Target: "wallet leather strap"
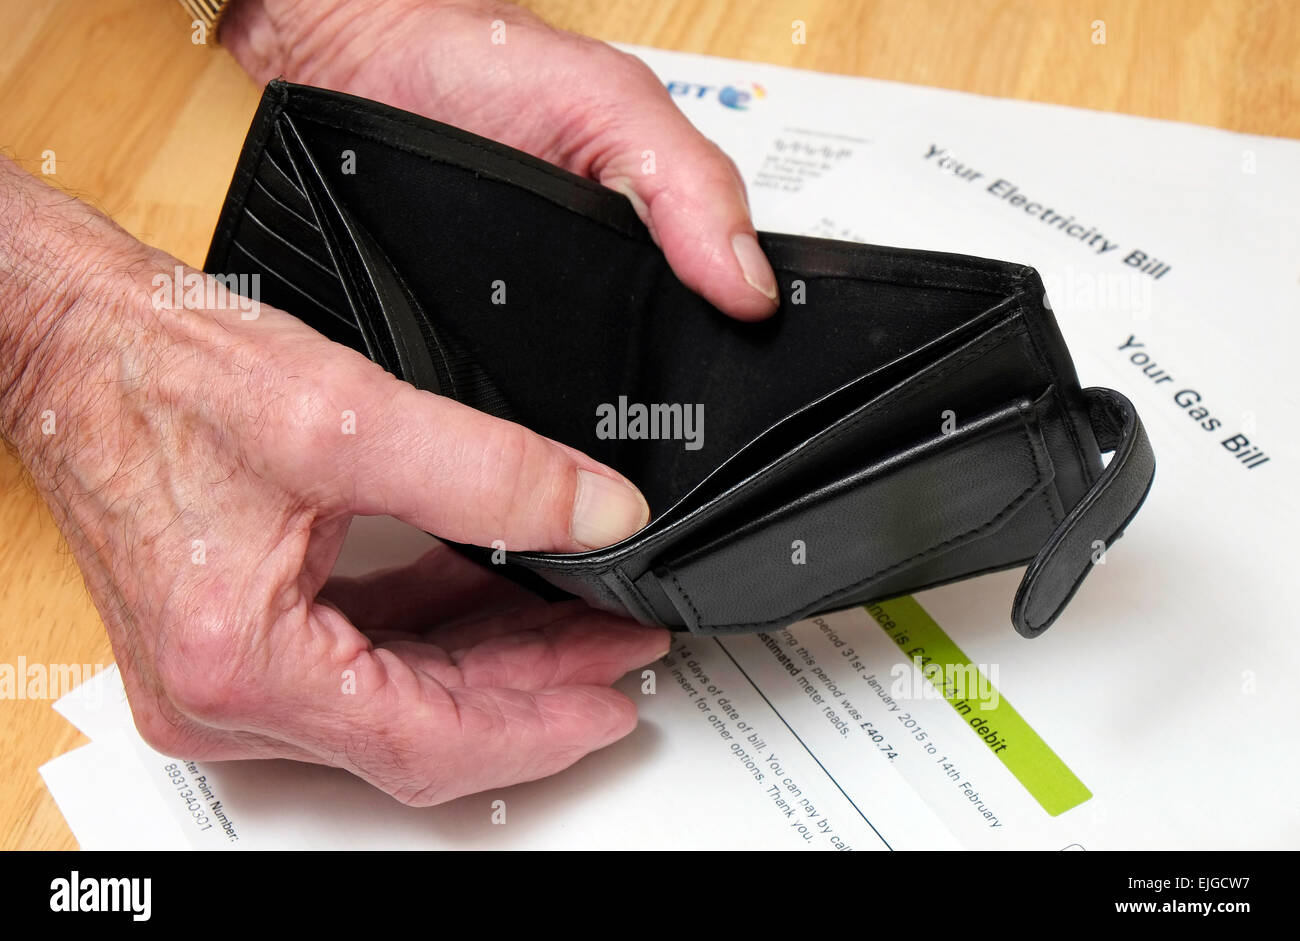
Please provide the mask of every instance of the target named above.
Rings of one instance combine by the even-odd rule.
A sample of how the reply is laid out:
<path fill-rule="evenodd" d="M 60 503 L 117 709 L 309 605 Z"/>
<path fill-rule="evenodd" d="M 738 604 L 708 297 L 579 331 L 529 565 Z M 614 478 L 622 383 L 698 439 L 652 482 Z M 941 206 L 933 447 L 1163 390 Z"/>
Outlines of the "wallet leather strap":
<path fill-rule="evenodd" d="M 1084 390 L 1090 421 L 1102 452 L 1114 451 L 1112 458 L 1087 493 L 1056 528 L 1027 568 L 1013 602 L 1012 619 L 1017 632 L 1031 639 L 1047 629 L 1066 606 L 1093 565 L 1104 561 L 1105 552 L 1120 536 L 1141 505 L 1154 479 L 1155 459 L 1149 439 L 1132 403 L 1123 395 L 1111 389 L 1093 387 Z"/>

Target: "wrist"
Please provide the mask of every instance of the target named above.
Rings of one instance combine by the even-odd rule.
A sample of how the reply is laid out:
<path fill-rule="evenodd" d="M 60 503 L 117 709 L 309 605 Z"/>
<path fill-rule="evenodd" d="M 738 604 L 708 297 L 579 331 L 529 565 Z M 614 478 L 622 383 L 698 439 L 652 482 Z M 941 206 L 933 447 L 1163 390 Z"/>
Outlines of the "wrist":
<path fill-rule="evenodd" d="M 109 354 L 125 324 L 114 321 L 109 312 L 122 304 L 108 300 L 136 291 L 132 270 L 148 251 L 96 211 L 37 180 L 11 162 L 0 159 L 0 434 L 18 450 L 20 457 L 36 477 L 61 440 L 57 432 L 80 412 L 88 374 Z"/>

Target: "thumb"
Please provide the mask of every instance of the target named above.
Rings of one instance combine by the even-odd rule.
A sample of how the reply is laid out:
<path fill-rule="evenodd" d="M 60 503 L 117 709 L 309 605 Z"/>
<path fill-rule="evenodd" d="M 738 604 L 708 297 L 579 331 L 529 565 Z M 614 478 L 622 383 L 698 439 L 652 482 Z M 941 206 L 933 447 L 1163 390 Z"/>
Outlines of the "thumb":
<path fill-rule="evenodd" d="M 379 381 L 372 372 L 357 411 L 355 434 L 330 434 L 326 446 L 335 487 L 324 499 L 338 510 L 367 515 L 389 514 L 443 538 L 486 547 L 501 540 L 508 550 L 578 552 L 608 546 L 633 534 L 649 522 L 650 510 L 642 494 L 620 474 L 576 451 L 524 428 L 398 381 Z M 320 466 L 313 461 L 314 473 L 320 478 Z"/>
<path fill-rule="evenodd" d="M 771 315 L 777 308 L 777 280 L 758 243 L 742 179 L 733 161 L 689 123 L 651 72 L 651 82 L 639 84 L 637 106 L 620 109 L 620 124 L 609 130 L 600 150 L 609 157 L 595 162 L 591 170 L 599 182 L 626 195 L 662 250 L 678 279 L 722 311 L 742 320 L 759 320 Z"/>

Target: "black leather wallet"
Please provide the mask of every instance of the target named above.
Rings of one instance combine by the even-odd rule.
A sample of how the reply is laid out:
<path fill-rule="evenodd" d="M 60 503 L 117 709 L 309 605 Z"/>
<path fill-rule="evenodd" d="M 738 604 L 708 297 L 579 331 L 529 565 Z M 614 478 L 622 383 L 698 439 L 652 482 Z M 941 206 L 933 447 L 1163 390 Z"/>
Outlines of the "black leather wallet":
<path fill-rule="evenodd" d="M 276 81 L 268 85 L 245 144 L 205 264 L 211 274 L 260 275 L 261 299 L 286 310 L 416 386 L 527 426 L 621 471 L 643 491 L 654 515 L 646 528 L 615 546 L 581 554 L 509 552 L 503 571 L 547 594 L 572 594 L 640 620 L 705 634 L 776 629 L 811 615 L 1028 563 L 1011 612 L 1016 630 L 1032 638 L 1051 625 L 1103 551 L 1120 535 L 1145 498 L 1154 474 L 1154 455 L 1134 407 L 1115 390 L 1081 387 L 1035 270 L 987 259 L 766 233 L 758 237 L 780 281 L 781 310 L 768 322 L 742 323 L 728 318 L 679 283 L 624 196 L 503 145 L 375 102 Z M 459 547 L 486 562 L 488 551 Z"/>

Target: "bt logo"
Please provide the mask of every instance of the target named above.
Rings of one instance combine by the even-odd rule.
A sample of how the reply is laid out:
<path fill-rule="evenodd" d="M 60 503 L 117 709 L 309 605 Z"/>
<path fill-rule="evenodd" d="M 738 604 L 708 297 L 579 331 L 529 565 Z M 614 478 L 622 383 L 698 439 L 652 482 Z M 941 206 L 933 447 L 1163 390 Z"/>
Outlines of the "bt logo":
<path fill-rule="evenodd" d="M 743 111 L 748 110 L 752 101 L 762 99 L 767 96 L 766 90 L 758 83 L 740 83 L 736 85 L 718 86 L 687 82 L 670 81 L 665 84 L 670 94 L 677 97 L 703 99 L 716 93 L 719 103 L 728 108 Z"/>

